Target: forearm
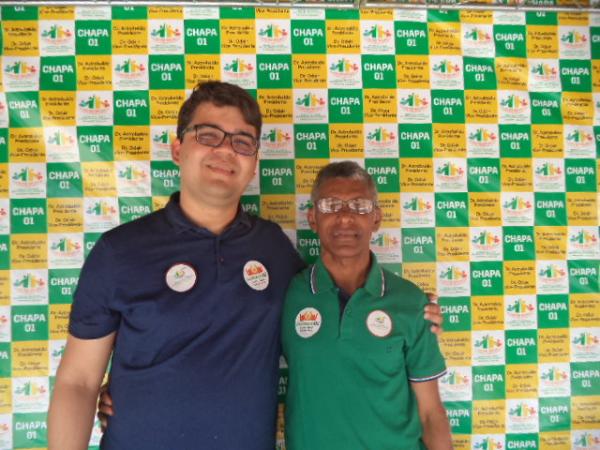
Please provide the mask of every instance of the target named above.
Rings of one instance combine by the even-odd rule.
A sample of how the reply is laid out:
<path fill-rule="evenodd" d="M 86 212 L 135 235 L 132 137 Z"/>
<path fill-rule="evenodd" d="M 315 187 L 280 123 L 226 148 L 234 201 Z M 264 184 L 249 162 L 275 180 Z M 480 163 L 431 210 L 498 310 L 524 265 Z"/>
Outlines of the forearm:
<path fill-rule="evenodd" d="M 57 380 L 49 410 L 48 423 L 48 450 L 87 450 L 95 415 L 98 390 L 82 385 L 61 383 Z"/>
<path fill-rule="evenodd" d="M 423 434 L 423 440 L 428 450 L 452 450 L 452 445 L 451 434 L 449 424 L 446 415 L 445 410 L 442 409 L 434 412 L 431 412 L 422 418 Z"/>

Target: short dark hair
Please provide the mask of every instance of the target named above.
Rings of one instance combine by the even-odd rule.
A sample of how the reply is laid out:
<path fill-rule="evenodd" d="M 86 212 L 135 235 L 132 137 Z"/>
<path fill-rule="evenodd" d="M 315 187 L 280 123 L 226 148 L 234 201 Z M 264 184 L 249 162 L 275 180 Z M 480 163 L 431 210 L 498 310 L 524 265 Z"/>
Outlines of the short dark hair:
<path fill-rule="evenodd" d="M 183 136 L 183 131 L 189 126 L 195 111 L 200 104 L 209 102 L 217 106 L 231 106 L 239 109 L 244 119 L 247 123 L 255 128 L 256 132 L 256 138 L 260 140 L 260 136 L 262 125 L 262 118 L 259 106 L 256 100 L 244 89 L 236 85 L 229 83 L 217 81 L 199 82 L 194 88 L 190 96 L 182 105 L 179 111 L 176 131 L 178 140 L 182 140 Z"/>
<path fill-rule="evenodd" d="M 335 178 L 342 178 L 363 181 L 372 194 L 373 199 L 376 203 L 377 199 L 377 189 L 372 177 L 367 171 L 354 161 L 340 161 L 330 163 L 320 169 L 313 184 L 311 192 L 311 199 L 314 204 L 319 198 L 319 192 L 322 186 L 327 180 Z"/>

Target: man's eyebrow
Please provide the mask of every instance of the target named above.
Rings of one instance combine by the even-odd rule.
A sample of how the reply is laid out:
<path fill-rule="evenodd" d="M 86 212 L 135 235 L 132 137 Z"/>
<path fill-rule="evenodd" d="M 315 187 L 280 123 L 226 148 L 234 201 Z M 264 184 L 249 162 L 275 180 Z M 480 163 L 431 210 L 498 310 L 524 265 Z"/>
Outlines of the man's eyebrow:
<path fill-rule="evenodd" d="M 219 125 L 212 123 L 208 122 L 205 122 L 194 125 L 195 126 L 209 126 L 220 129 L 230 134 L 241 134 L 246 135 L 255 139 L 259 139 L 251 133 L 246 131 L 240 130 L 235 131 L 230 133 L 225 130 L 223 130 Z"/>

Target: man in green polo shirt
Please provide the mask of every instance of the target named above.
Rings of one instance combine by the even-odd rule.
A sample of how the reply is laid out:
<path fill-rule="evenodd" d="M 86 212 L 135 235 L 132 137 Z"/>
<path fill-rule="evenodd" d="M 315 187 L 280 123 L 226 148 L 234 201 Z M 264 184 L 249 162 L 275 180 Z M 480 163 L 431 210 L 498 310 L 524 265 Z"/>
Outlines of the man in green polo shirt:
<path fill-rule="evenodd" d="M 439 450 L 452 448 L 449 424 L 438 392 L 437 379 L 445 374 L 445 365 L 435 335 L 429 332 L 430 325 L 423 317 L 422 310 L 428 301 L 426 295 L 415 285 L 382 268 L 370 250 L 371 235 L 380 227 L 381 212 L 377 205 L 377 192 L 371 176 L 354 162 L 345 161 L 328 164 L 319 172 L 312 191 L 313 206 L 308 215 L 310 226 L 321 238 L 321 254 L 316 263 L 296 276 L 288 289 L 282 320 L 282 336 L 283 350 L 289 365 L 289 380 L 286 404 L 286 446 L 288 450 L 416 450 L 420 449 Z"/>

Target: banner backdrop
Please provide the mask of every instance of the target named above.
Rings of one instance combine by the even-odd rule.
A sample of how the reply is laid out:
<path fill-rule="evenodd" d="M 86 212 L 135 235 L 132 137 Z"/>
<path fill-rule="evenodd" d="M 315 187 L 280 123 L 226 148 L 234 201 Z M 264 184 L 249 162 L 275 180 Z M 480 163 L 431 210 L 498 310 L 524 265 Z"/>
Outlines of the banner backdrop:
<path fill-rule="evenodd" d="M 581 13 L 495 11 L 321 10 L 131 7 L 5 7 L 1 8 L 0 169 L 0 449 L 38 449 L 47 447 L 46 413 L 54 375 L 64 347 L 70 305 L 82 262 L 102 232 L 161 207 L 179 184 L 177 167 L 170 161 L 169 144 L 173 140 L 178 107 L 199 80 L 218 79 L 235 83 L 255 94 L 264 113 L 259 172 L 243 199 L 244 209 L 279 222 L 308 262 L 316 259 L 319 243 L 305 221 L 310 187 L 317 170 L 331 160 L 353 159 L 363 163 L 378 185 L 384 217 L 383 227 L 373 238 L 371 247 L 383 264 L 441 298 L 446 330 L 441 342 L 450 372 L 439 383 L 458 449 L 600 449 L 600 329 L 598 183 L 600 124 L 600 16 Z M 283 367 L 279 393 L 285 394 L 286 371 Z M 99 443 L 96 429 L 91 446 Z M 281 427 L 277 444 L 283 448 Z"/>

